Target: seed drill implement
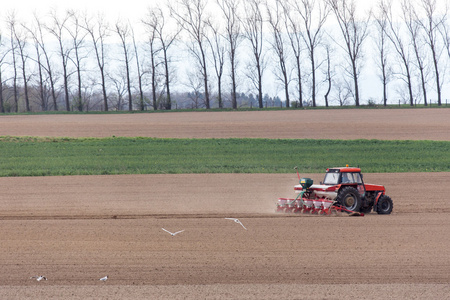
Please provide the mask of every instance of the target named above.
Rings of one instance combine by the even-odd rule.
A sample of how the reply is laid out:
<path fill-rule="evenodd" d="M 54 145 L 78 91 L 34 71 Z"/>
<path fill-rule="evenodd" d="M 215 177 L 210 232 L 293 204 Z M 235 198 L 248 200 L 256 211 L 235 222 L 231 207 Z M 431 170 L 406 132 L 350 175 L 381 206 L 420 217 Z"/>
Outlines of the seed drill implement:
<path fill-rule="evenodd" d="M 393 202 L 391 198 L 385 194 L 385 187 L 381 185 L 367 184 L 364 183 L 360 168 L 350 167 L 345 167 L 331 168 L 327 169 L 324 180 L 319 184 L 315 184 L 311 178 L 301 178 L 296 167 L 299 184 L 294 186 L 294 190 L 298 195 L 294 198 L 278 198 L 276 208 L 276 212 L 292 213 L 301 213 L 325 215 L 329 215 L 335 212 L 346 212 L 353 216 L 363 216 L 373 210 L 379 214 L 390 214 L 393 209 Z"/>

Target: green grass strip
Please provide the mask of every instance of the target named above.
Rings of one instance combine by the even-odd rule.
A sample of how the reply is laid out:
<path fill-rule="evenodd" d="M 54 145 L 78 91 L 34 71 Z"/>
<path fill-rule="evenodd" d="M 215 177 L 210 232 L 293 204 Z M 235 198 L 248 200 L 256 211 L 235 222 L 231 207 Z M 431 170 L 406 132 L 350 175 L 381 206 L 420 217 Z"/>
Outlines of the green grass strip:
<path fill-rule="evenodd" d="M 293 167 L 298 165 L 300 173 L 323 173 L 326 168 L 349 165 L 361 167 L 363 172 L 450 172 L 450 141 L 395 141 L 373 140 L 322 140 L 300 139 L 183 139 L 110 137 L 112 138 L 55 138 L 13 137 L 5 136 L 0 138 L 0 176 L 40 176 L 73 175 L 126 174 L 209 173 L 294 173 Z"/>

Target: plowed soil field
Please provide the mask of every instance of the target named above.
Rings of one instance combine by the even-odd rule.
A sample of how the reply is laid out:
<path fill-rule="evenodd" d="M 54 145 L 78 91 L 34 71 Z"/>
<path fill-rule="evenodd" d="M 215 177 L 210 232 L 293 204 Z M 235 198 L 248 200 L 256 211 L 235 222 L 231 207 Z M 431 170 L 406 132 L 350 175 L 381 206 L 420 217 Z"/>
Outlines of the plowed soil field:
<path fill-rule="evenodd" d="M 273 213 L 277 197 L 293 197 L 293 186 L 298 182 L 295 173 L 289 174 L 202 174 L 35 177 L 0 178 L 0 299 L 450 299 L 450 200 L 449 191 L 450 173 L 409 173 L 365 174 L 365 182 L 385 185 L 394 202 L 394 212 L 386 217 L 372 213 L 362 217 L 351 217 L 346 214 L 327 216 L 280 214 Z M 155 114 L 0 116 L 0 135 L 98 137 L 111 136 L 204 137 L 327 138 L 409 139 L 450 140 L 450 109 L 398 109 L 392 110 L 334 110 L 312 111 L 160 113 Z M 39 282 L 29 277 L 43 274 L 49 280 Z M 324 174 L 307 174 L 316 181 L 320 181 Z M 184 231 L 174 237 L 162 230 Z M 238 218 L 246 229 L 239 224 L 224 218 Z M 105 275 L 110 277 L 105 283 L 98 280 Z"/>

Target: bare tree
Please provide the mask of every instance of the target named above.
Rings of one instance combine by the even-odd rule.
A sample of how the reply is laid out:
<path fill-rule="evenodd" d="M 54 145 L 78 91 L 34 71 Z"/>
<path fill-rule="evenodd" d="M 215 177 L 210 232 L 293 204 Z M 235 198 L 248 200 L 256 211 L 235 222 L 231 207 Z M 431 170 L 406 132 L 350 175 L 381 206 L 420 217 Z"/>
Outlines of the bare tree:
<path fill-rule="evenodd" d="M 359 79 L 361 70 L 363 63 L 363 51 L 362 47 L 364 42 L 368 35 L 368 27 L 371 14 L 367 14 L 368 16 L 365 20 L 357 18 L 355 0 L 327 0 L 337 19 L 344 41 L 345 45 L 341 45 L 338 43 L 345 51 L 348 57 L 351 68 L 349 74 L 352 78 L 354 86 L 355 105 L 360 106 L 359 85 Z"/>
<path fill-rule="evenodd" d="M 334 74 L 333 70 L 332 69 L 331 58 L 331 54 L 330 52 L 332 51 L 331 46 L 327 44 L 325 47 L 326 55 L 326 60 L 327 66 L 325 74 L 325 80 L 324 80 L 327 85 L 327 89 L 325 94 L 324 96 L 325 102 L 325 106 L 328 107 L 329 105 L 329 96 L 331 91 Z M 314 102 L 313 105 L 314 107 Z"/>
<path fill-rule="evenodd" d="M 244 11 L 246 12 L 245 20 L 243 21 L 244 33 L 245 36 L 251 44 L 252 56 L 253 61 L 248 67 L 249 71 L 247 75 L 251 82 L 258 92 L 258 102 L 259 108 L 263 108 L 263 84 L 262 80 L 264 71 L 266 66 L 263 53 L 263 26 L 264 22 L 261 10 L 261 0 L 247 0 L 249 1 L 244 1 L 245 5 Z"/>
<path fill-rule="evenodd" d="M 0 112 L 3 113 L 5 112 L 5 108 L 3 92 L 4 88 L 3 73 L 3 65 L 5 64 L 5 60 L 10 50 L 4 47 L 5 46 L 3 36 L 1 32 L 0 33 Z"/>
<path fill-rule="evenodd" d="M 218 89 L 217 93 L 218 107 L 223 109 L 222 85 L 222 80 L 224 68 L 225 58 L 225 54 L 226 50 L 223 44 L 222 35 L 220 32 L 219 26 L 215 24 L 210 20 L 207 23 L 212 32 L 212 36 L 210 37 L 208 36 L 206 37 L 209 44 L 211 50 L 214 67 L 217 78 L 217 89 Z"/>
<path fill-rule="evenodd" d="M 236 94 L 237 84 L 236 72 L 237 66 L 237 48 L 242 40 L 241 29 L 241 24 L 240 19 L 238 14 L 239 8 L 239 0 L 217 0 L 217 2 L 222 11 L 225 18 L 226 39 L 228 43 L 228 54 L 230 62 L 231 82 L 231 92 L 232 108 L 237 110 L 237 98 Z"/>
<path fill-rule="evenodd" d="M 35 24 L 36 22 L 35 40 L 39 45 L 42 54 L 45 61 L 42 65 L 43 69 L 47 72 L 48 78 L 50 85 L 51 96 L 53 104 L 53 109 L 58 111 L 57 96 L 56 97 L 55 81 L 52 64 L 51 63 L 50 57 L 44 42 L 44 35 L 43 30 L 45 26 L 41 21 L 39 16 L 36 13 L 34 16 Z"/>
<path fill-rule="evenodd" d="M 128 110 L 131 111 L 133 110 L 132 99 L 131 87 L 130 72 L 130 65 L 132 57 L 130 51 L 130 45 L 127 39 L 130 37 L 131 31 L 129 23 L 118 22 L 117 21 L 115 25 L 116 32 L 120 38 L 122 45 L 122 47 L 124 58 L 126 77 L 126 89 L 128 97 Z M 115 81 L 116 88 L 118 86 Z"/>
<path fill-rule="evenodd" d="M 68 80 L 70 75 L 68 69 L 69 55 L 70 57 L 71 47 L 65 45 L 65 41 L 66 39 L 64 35 L 65 25 L 69 18 L 69 13 L 66 13 L 63 18 L 59 18 L 56 11 L 51 11 L 51 17 L 53 21 L 53 24 L 47 28 L 50 33 L 55 36 L 58 42 L 59 52 L 62 64 L 63 74 L 63 78 L 64 96 L 67 111 L 70 111 L 69 92 L 69 86 Z"/>
<path fill-rule="evenodd" d="M 148 45 L 150 53 L 150 67 L 151 77 L 152 99 L 152 105 L 154 110 L 158 110 L 158 101 L 159 97 L 157 97 L 157 90 L 158 82 L 157 78 L 158 76 L 157 72 L 157 68 L 159 64 L 157 60 L 158 53 L 161 51 L 161 47 L 158 47 L 157 42 L 157 38 L 158 34 L 156 29 L 157 25 L 155 23 L 159 22 L 159 20 L 150 8 L 148 14 L 147 19 L 142 22 L 147 25 L 148 35 L 149 33 L 148 40 Z"/>
<path fill-rule="evenodd" d="M 17 42 L 14 36 L 14 34 L 16 23 L 16 17 L 14 12 L 11 13 L 11 14 L 7 16 L 7 22 L 9 27 L 10 33 L 11 52 L 12 56 L 13 74 L 13 83 L 14 105 L 14 110 L 17 114 L 18 110 L 18 89 L 17 82 L 18 78 L 17 69 L 17 60 L 16 56 Z"/>
<path fill-rule="evenodd" d="M 109 93 L 108 97 L 110 104 L 114 109 L 118 111 L 123 109 L 125 105 L 125 96 L 128 92 L 127 74 L 120 71 L 118 72 L 119 76 L 115 77 L 116 76 L 107 75 L 112 85 L 116 92 L 117 93 Z"/>
<path fill-rule="evenodd" d="M 438 38 L 438 34 L 441 28 L 446 26 L 446 19 L 448 12 L 448 7 L 446 6 L 444 11 L 442 11 L 438 8 L 436 0 L 421 0 L 420 3 L 422 7 L 425 12 L 425 19 L 422 19 L 416 16 L 417 21 L 425 32 L 425 40 L 431 51 L 434 70 L 434 74 L 436 83 L 436 89 L 438 100 L 438 105 L 442 104 L 442 84 L 440 73 L 440 58 L 443 52 L 444 48 L 441 46 L 439 46 Z M 448 51 L 450 51 L 450 48 L 447 47 Z"/>
<path fill-rule="evenodd" d="M 166 98 L 164 102 L 164 108 L 169 111 L 172 107 L 170 87 L 171 82 L 169 49 L 174 43 L 182 28 L 180 27 L 170 33 L 167 28 L 167 21 L 163 12 L 161 8 L 155 8 L 149 12 L 150 14 L 151 23 L 147 24 L 154 29 L 161 48 L 160 49 L 163 56 L 163 62 L 165 82 Z"/>
<path fill-rule="evenodd" d="M 199 65 L 203 79 L 206 109 L 210 109 L 209 85 L 208 81 L 207 54 L 207 47 L 204 43 L 206 34 L 206 24 L 205 9 L 207 4 L 206 0 L 178 0 L 177 3 L 179 7 L 177 8 L 170 6 L 170 10 L 172 15 L 177 21 L 180 26 L 188 33 L 191 38 L 190 50 Z"/>
<path fill-rule="evenodd" d="M 298 16 L 291 3 L 287 2 L 286 3 L 282 3 L 285 16 L 284 20 L 288 38 L 290 42 L 291 48 L 295 58 L 297 77 L 297 89 L 299 97 L 298 100 L 300 108 L 303 106 L 303 96 L 302 73 L 302 63 L 301 54 L 303 51 L 303 46 L 302 31 L 299 20 Z M 313 106 L 315 106 L 315 91 L 314 96 Z M 296 1 L 293 2 L 297 5 Z"/>
<path fill-rule="evenodd" d="M 376 47 L 378 51 L 378 56 L 377 65 L 380 70 L 381 74 L 379 75 L 382 82 L 383 88 L 383 105 L 386 106 L 387 104 L 387 88 L 388 84 L 391 80 L 392 74 L 392 69 L 388 61 L 388 38 L 386 34 L 388 23 L 387 17 L 383 12 L 382 1 L 378 2 L 379 9 L 375 18 L 375 24 L 377 32 L 375 41 Z"/>
<path fill-rule="evenodd" d="M 320 65 L 316 61 L 316 55 L 317 49 L 322 43 L 324 32 L 323 27 L 330 12 L 330 9 L 326 2 L 316 2 L 316 0 L 303 0 L 299 1 L 292 1 L 292 5 L 288 6 L 291 8 L 299 15 L 303 24 L 303 30 L 301 30 L 300 25 L 296 25 L 297 21 L 291 17 L 290 20 L 291 27 L 295 33 L 295 47 L 293 47 L 297 62 L 298 75 L 300 79 L 300 41 L 298 40 L 301 36 L 305 43 L 310 61 L 311 67 L 311 83 L 312 91 L 311 93 L 312 103 L 315 108 L 316 104 L 316 72 Z M 290 16 L 291 9 L 288 9 L 285 15 Z M 299 86 L 299 91 L 301 91 L 301 86 Z M 300 101 L 302 100 L 300 96 Z"/>
<path fill-rule="evenodd" d="M 95 54 L 101 77 L 101 83 L 102 91 L 104 106 L 104 110 L 108 112 L 108 99 L 106 89 L 106 74 L 105 70 L 106 66 L 106 39 L 108 36 L 108 26 L 103 17 L 104 16 L 99 15 L 96 24 L 93 24 L 91 20 L 86 17 L 85 18 L 83 26 L 88 33 L 92 40 L 92 44 Z"/>
<path fill-rule="evenodd" d="M 353 95 L 351 86 L 350 86 L 348 81 L 344 80 L 334 80 L 334 85 L 336 88 L 336 98 L 340 106 L 348 105 L 350 100 L 354 95 Z"/>
<path fill-rule="evenodd" d="M 287 48 L 285 44 L 285 39 L 284 34 L 282 30 L 284 22 L 282 16 L 284 12 L 281 5 L 281 0 L 276 0 L 275 4 L 275 8 L 271 8 L 268 4 L 267 6 L 268 20 L 273 38 L 271 42 L 273 50 L 276 54 L 279 66 L 279 71 L 280 73 L 279 78 L 283 85 L 285 95 L 286 103 L 286 107 L 290 107 L 289 89 L 290 77 L 288 73 L 287 60 L 288 60 L 287 53 Z"/>
<path fill-rule="evenodd" d="M 450 25 L 448 22 L 444 22 L 442 26 L 439 29 L 443 42 L 445 51 L 447 52 L 448 58 L 450 58 Z"/>
<path fill-rule="evenodd" d="M 83 68 L 82 61 L 87 58 L 87 54 L 84 50 L 85 46 L 85 40 L 87 36 L 87 31 L 82 28 L 81 20 L 79 14 L 74 11 L 69 11 L 69 14 L 72 26 L 66 26 L 67 31 L 71 37 L 72 41 L 72 48 L 75 56 L 69 56 L 69 58 L 75 66 L 77 77 L 77 97 L 76 101 L 75 106 L 79 111 L 83 111 L 86 105 L 86 101 L 83 96 L 82 77 L 82 72 Z"/>
<path fill-rule="evenodd" d="M 145 107 L 144 99 L 143 84 L 142 82 L 143 76 L 145 72 L 143 72 L 143 68 L 141 66 L 140 57 L 137 43 L 136 42 L 135 34 L 132 26 L 131 29 L 131 33 L 133 44 L 134 53 L 136 61 L 137 74 L 138 80 L 139 101 L 139 110 L 143 111 Z"/>
<path fill-rule="evenodd" d="M 395 21 L 392 11 L 392 2 L 390 0 L 386 1 L 380 1 L 380 7 L 383 14 L 387 21 L 388 25 L 386 31 L 387 36 L 391 42 L 401 61 L 401 65 L 403 69 L 400 75 L 402 80 L 407 84 L 410 105 L 413 106 L 414 104 L 412 86 L 411 63 L 409 41 L 405 40 L 405 37 L 400 27 L 398 22 Z"/>
<path fill-rule="evenodd" d="M 187 87 L 192 91 L 187 93 L 187 97 L 190 101 L 191 103 L 190 108 L 195 109 L 197 109 L 201 107 L 205 99 L 201 96 L 203 96 L 201 92 L 202 82 L 202 78 L 201 78 L 194 73 L 190 73 L 188 76 L 188 83 Z"/>
<path fill-rule="evenodd" d="M 408 0 L 403 0 L 401 4 L 403 14 L 403 18 L 409 35 L 416 59 L 417 68 L 418 68 L 420 76 L 422 93 L 423 95 L 424 104 L 426 107 L 428 103 L 427 98 L 427 90 L 426 85 L 427 81 L 425 72 L 425 63 L 424 52 L 422 51 L 422 47 L 424 44 L 421 39 L 420 30 L 419 24 L 415 18 L 416 14 L 412 3 Z"/>
<path fill-rule="evenodd" d="M 21 66 L 23 82 L 24 86 L 25 108 L 28 113 L 30 110 L 30 104 L 28 90 L 28 80 L 26 69 L 26 63 L 29 56 L 26 51 L 27 41 L 27 34 L 24 30 L 20 30 L 16 26 L 15 22 L 10 23 L 11 27 L 11 31 L 16 43 L 17 48 L 21 61 Z"/>
<path fill-rule="evenodd" d="M 48 109 L 48 105 L 46 100 L 44 89 L 43 66 L 41 60 L 42 57 L 41 52 L 40 42 L 36 30 L 29 27 L 24 24 L 22 24 L 24 27 L 28 32 L 30 34 L 33 41 L 36 53 L 36 58 L 31 57 L 31 59 L 37 63 L 38 73 L 38 97 L 40 106 L 42 111 L 46 111 Z"/>

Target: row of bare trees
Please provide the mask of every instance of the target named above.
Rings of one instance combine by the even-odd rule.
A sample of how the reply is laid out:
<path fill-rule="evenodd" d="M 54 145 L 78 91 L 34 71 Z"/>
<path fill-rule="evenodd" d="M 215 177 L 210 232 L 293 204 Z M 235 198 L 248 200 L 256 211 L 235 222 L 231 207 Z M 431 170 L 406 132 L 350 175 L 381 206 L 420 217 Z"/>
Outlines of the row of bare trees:
<path fill-rule="evenodd" d="M 402 0 L 400 4 L 400 21 L 396 21 L 392 3 L 388 1 L 380 1 L 377 8 L 377 23 L 380 39 L 385 43 L 389 41 L 391 45 L 399 63 L 396 70 L 387 68 L 388 51 L 387 44 L 380 48 L 380 61 L 382 66 L 383 82 L 388 82 L 392 75 L 397 75 L 405 82 L 408 89 L 408 95 L 409 103 L 413 106 L 414 100 L 413 88 L 414 84 L 414 69 L 418 75 L 424 104 L 428 105 L 427 87 L 434 76 L 434 87 L 437 97 L 437 104 L 442 105 L 442 89 L 444 82 L 444 75 L 448 62 L 450 46 L 449 25 L 447 21 L 447 7 L 439 7 L 437 0 L 422 0 L 418 3 Z M 388 98 L 384 96 L 385 104 Z"/>
<path fill-rule="evenodd" d="M 450 26 L 447 6 L 436 0 L 379 0 L 369 9 L 356 6 L 356 0 L 176 0 L 149 9 L 138 22 L 132 23 L 128 20 L 119 20 L 113 23 L 100 14 L 95 15 L 69 10 L 62 12 L 52 10 L 45 16 L 34 15 L 31 20 L 21 20 L 13 11 L 6 15 L 0 35 L 0 111 L 63 110 L 117 110 L 172 109 L 175 93 L 177 105 L 181 103 L 180 91 L 186 91 L 185 101 L 192 101 L 194 107 L 240 107 L 238 95 L 244 91 L 256 95 L 256 107 L 264 107 L 264 94 L 281 92 L 286 107 L 318 104 L 322 100 L 326 106 L 332 103 L 361 105 L 361 77 L 376 74 L 382 87 L 382 104 L 387 105 L 392 90 L 407 103 L 413 105 L 418 102 L 428 106 L 430 94 L 436 95 L 437 103 L 442 105 L 450 59 Z"/>

